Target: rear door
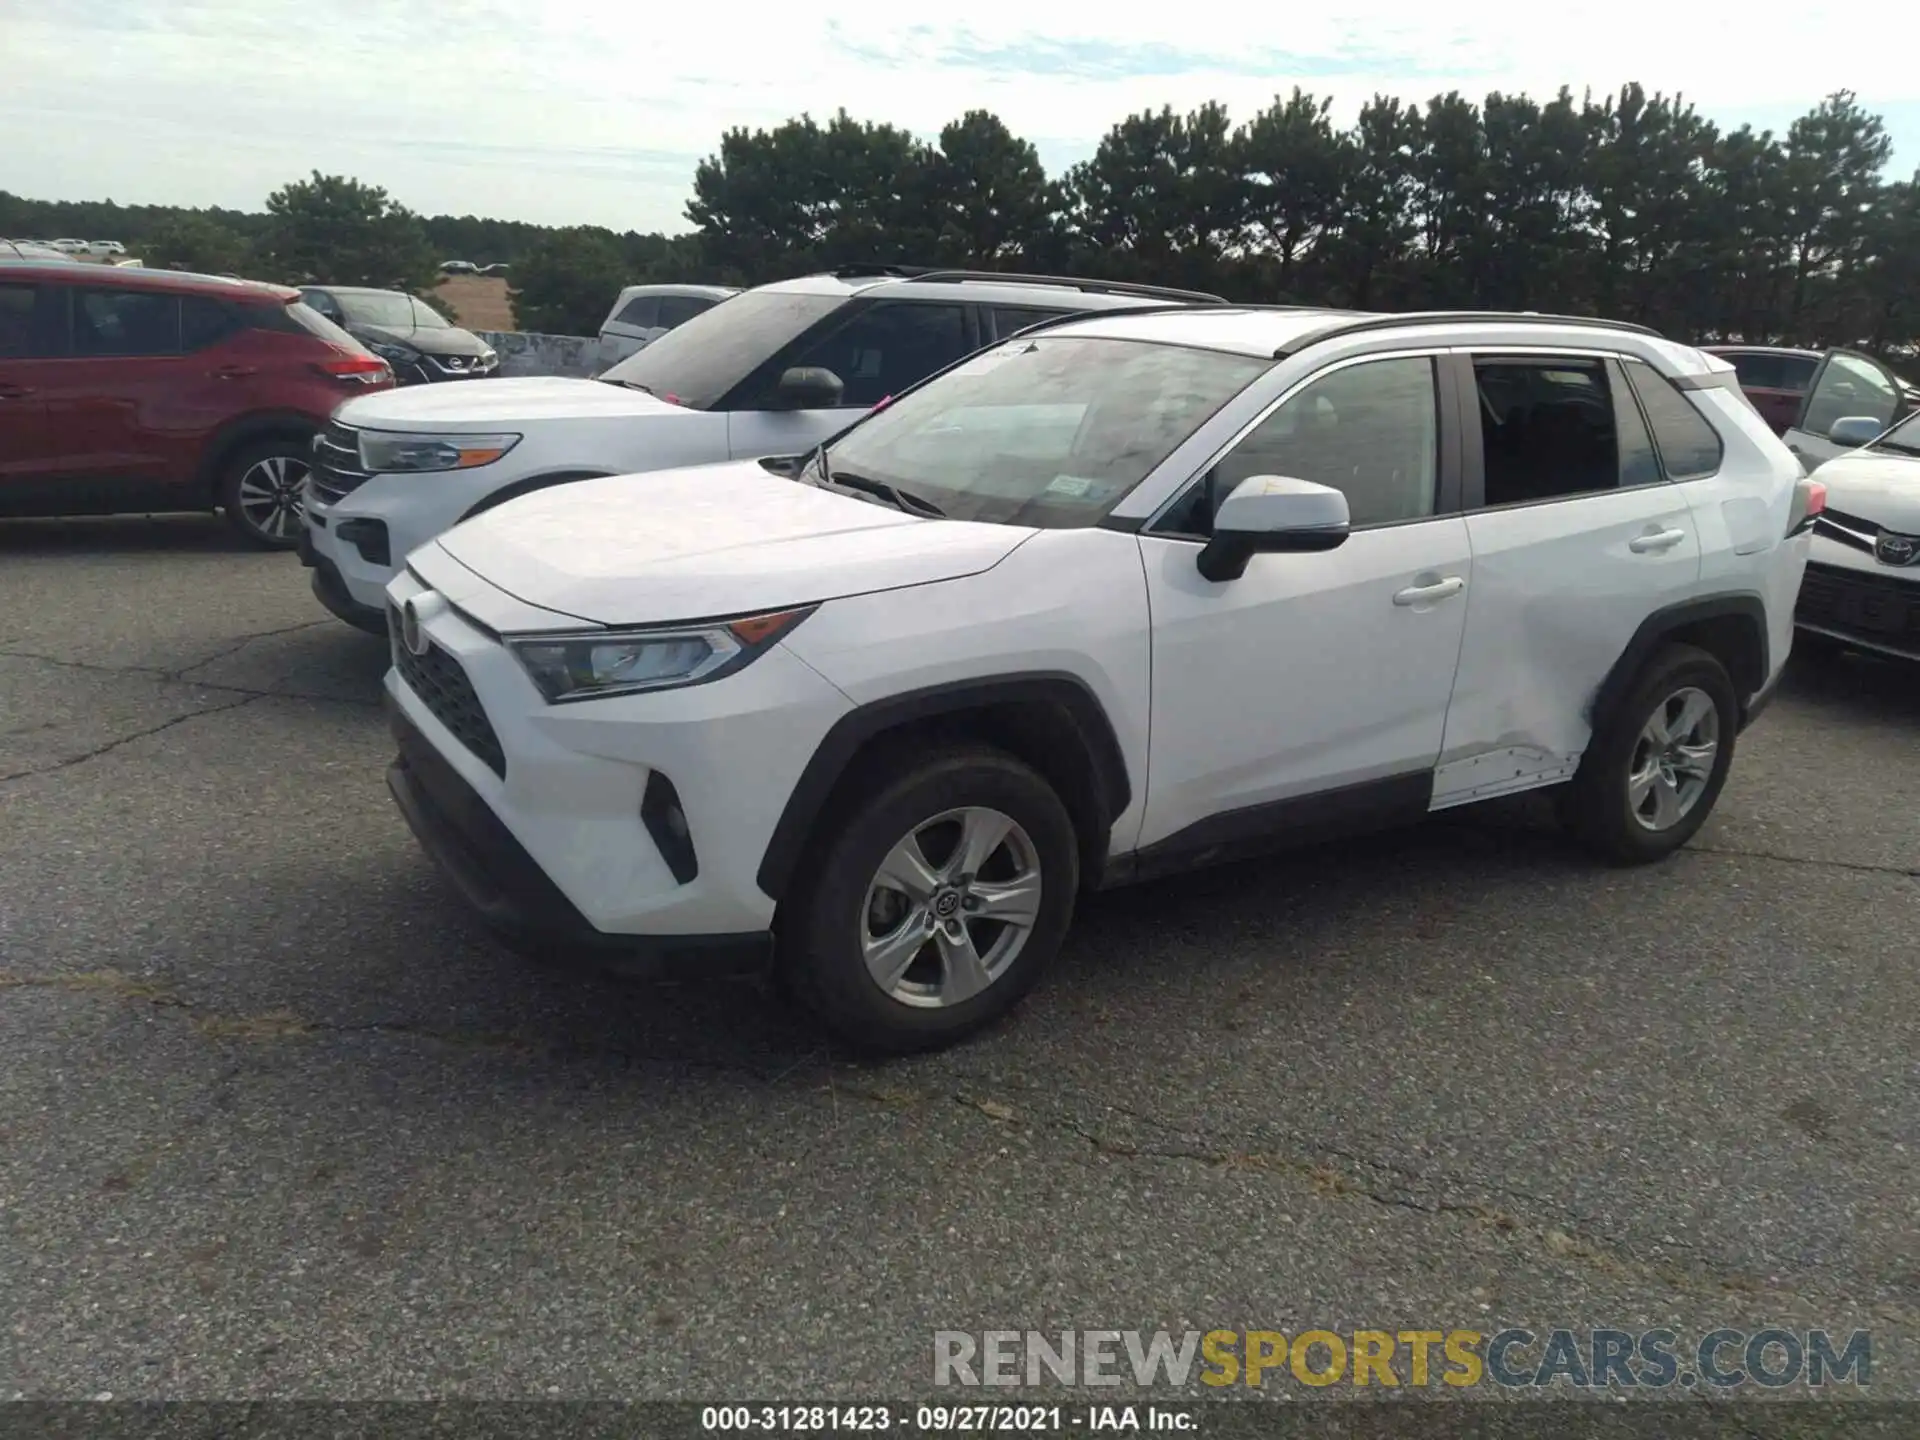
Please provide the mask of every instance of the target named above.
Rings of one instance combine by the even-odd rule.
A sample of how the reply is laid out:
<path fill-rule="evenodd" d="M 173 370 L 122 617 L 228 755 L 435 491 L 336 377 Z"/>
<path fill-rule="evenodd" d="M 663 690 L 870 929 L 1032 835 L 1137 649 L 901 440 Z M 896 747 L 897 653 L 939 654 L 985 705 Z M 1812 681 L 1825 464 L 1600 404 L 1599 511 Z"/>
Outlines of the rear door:
<path fill-rule="evenodd" d="M 50 465 L 50 444 L 43 391 L 46 346 L 42 310 L 55 298 L 43 287 L 22 282 L 0 282 L 0 513 L 25 484 L 45 478 Z"/>
<path fill-rule="evenodd" d="M 1465 630 L 1434 798 L 1435 809 L 1569 778 L 1589 740 L 1588 703 L 1647 615 L 1694 592 L 1702 551 L 1687 496 L 1666 478 L 1619 358 L 1592 352 L 1554 352 L 1490 347 L 1452 355 L 1463 405 L 1467 523 L 1473 567 Z"/>
<path fill-rule="evenodd" d="M 1870 418 L 1883 431 L 1904 413 L 1903 388 L 1895 376 L 1872 357 L 1844 350 L 1831 350 L 1823 357 L 1795 420 L 1783 435 L 1788 446 L 1809 471 L 1852 448 L 1835 442 L 1829 432 L 1841 419 Z"/>
<path fill-rule="evenodd" d="M 729 451 L 734 459 L 801 454 L 847 426 L 876 405 L 972 352 L 979 346 L 979 320 L 971 304 L 903 299 L 883 300 L 855 308 L 848 319 L 824 333 L 801 339 L 762 367 L 729 417 Z M 802 410 L 778 408 L 776 389 L 781 372 L 800 366 L 830 370 L 844 385 L 839 407 Z"/>

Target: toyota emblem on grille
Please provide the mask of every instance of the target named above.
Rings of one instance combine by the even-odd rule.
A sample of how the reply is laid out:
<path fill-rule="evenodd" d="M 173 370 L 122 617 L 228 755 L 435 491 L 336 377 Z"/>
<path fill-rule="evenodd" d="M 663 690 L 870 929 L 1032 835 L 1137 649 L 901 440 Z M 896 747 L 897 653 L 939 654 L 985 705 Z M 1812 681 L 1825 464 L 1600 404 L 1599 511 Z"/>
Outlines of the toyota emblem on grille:
<path fill-rule="evenodd" d="M 419 612 L 415 601 L 411 599 L 404 604 L 401 619 L 401 640 L 408 652 L 417 657 L 425 654 L 429 646 L 428 638 L 421 629 Z"/>
<path fill-rule="evenodd" d="M 1886 564 L 1896 566 L 1911 565 L 1920 555 L 1920 539 L 1883 531 L 1878 535 L 1875 547 L 1876 558 Z"/>

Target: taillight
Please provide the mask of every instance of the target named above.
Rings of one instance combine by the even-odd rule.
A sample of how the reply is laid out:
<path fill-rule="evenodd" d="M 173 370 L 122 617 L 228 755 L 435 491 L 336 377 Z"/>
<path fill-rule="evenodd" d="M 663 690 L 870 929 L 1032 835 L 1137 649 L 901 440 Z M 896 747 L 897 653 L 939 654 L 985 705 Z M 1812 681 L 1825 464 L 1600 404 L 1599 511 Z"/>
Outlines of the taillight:
<path fill-rule="evenodd" d="M 370 356 L 346 356 L 339 358 L 316 362 L 316 368 L 332 378 L 350 383 L 375 384 L 391 377 L 391 370 L 386 361 Z"/>
<path fill-rule="evenodd" d="M 1824 483 L 1810 477 L 1804 477 L 1796 481 L 1789 524 L 1787 532 L 1789 536 L 1801 533 L 1811 528 L 1826 506 L 1827 488 Z"/>

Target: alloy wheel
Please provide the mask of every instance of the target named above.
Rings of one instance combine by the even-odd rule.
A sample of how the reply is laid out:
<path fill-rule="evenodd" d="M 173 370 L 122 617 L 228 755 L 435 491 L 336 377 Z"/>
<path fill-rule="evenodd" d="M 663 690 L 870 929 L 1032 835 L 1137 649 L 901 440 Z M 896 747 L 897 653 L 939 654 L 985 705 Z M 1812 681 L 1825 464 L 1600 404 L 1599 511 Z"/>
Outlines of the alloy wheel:
<path fill-rule="evenodd" d="M 1720 743 L 1720 716 L 1714 701 L 1704 690 L 1690 686 L 1675 691 L 1657 705 L 1638 736 L 1628 770 L 1628 803 L 1635 820 L 1642 828 L 1657 833 L 1672 829 L 1692 812 L 1711 782 Z"/>
<path fill-rule="evenodd" d="M 989 807 L 969 806 L 946 811 L 915 826 L 886 854 L 869 886 L 861 912 L 861 946 L 868 973 L 883 993 L 903 1004 L 927 1009 L 960 1005 L 986 990 L 1006 973 L 1031 936 L 1040 912 L 1043 880 L 1037 849 L 1026 831 L 1008 815 Z"/>
<path fill-rule="evenodd" d="M 237 487 L 237 500 L 246 523 L 258 533 L 272 540 L 284 542 L 295 539 L 303 518 L 301 497 L 308 473 L 308 464 L 291 456 L 273 455 L 256 460 L 242 475 Z"/>

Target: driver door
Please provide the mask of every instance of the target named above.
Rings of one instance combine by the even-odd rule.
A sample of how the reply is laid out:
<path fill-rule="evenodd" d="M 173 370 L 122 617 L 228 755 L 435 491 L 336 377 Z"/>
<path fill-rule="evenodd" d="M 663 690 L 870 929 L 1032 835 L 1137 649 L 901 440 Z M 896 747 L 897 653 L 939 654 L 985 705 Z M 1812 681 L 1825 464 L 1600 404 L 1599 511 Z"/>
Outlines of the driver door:
<path fill-rule="evenodd" d="M 1871 356 L 1835 349 L 1827 353 L 1815 373 L 1798 416 L 1782 438 L 1808 471 L 1852 448 L 1830 439 L 1830 431 L 1837 420 L 1858 417 L 1872 418 L 1883 431 L 1912 408 L 1906 403 L 1904 385 L 1888 370 Z"/>
<path fill-rule="evenodd" d="M 1317 833 L 1418 817 L 1427 813 L 1464 631 L 1472 556 L 1459 502 L 1456 421 L 1441 392 L 1435 353 L 1358 358 L 1309 379 L 1216 461 L 1179 506 L 1141 538 L 1152 618 L 1152 699 L 1148 797 L 1140 841 L 1143 852 L 1172 856 L 1259 843 L 1289 832 Z M 1256 553 L 1240 578 L 1214 583 L 1200 576 L 1195 561 L 1217 503 L 1241 481 L 1255 474 L 1284 475 L 1341 489 L 1348 497 L 1352 532 L 1342 545 L 1322 553 Z"/>

